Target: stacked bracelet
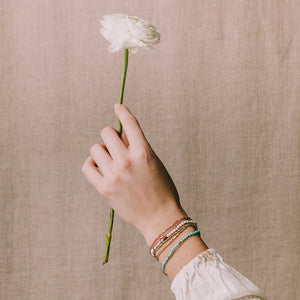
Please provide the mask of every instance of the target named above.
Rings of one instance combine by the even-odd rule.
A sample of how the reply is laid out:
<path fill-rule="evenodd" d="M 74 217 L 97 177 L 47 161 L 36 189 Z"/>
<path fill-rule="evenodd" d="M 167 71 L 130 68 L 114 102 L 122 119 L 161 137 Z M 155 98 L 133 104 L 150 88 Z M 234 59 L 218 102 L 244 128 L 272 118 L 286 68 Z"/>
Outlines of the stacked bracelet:
<path fill-rule="evenodd" d="M 180 233 L 184 231 L 186 227 L 193 226 L 196 230 L 197 228 L 197 223 L 189 218 L 185 217 L 175 222 L 162 233 L 158 236 L 152 244 L 150 248 L 150 254 L 158 259 L 157 255 L 156 257 L 156 252 L 158 252 L 158 256 Z"/>
<path fill-rule="evenodd" d="M 185 241 L 190 237 L 197 234 L 201 235 L 199 230 L 197 230 L 187 235 L 179 242 L 173 247 L 170 253 L 165 260 L 162 265 L 162 271 L 164 275 L 168 275 L 164 272 L 166 264 L 172 256 L 174 253 L 183 243 Z"/>
<path fill-rule="evenodd" d="M 157 247 L 157 244 L 160 243 L 162 243 L 163 239 L 167 239 L 166 234 L 174 229 L 181 222 L 185 220 L 192 220 L 188 217 L 184 217 L 180 219 L 171 224 L 168 228 L 159 234 L 152 244 L 149 249 L 150 254 L 153 256 L 153 252 L 155 248 L 154 247 L 158 248 Z"/>
<path fill-rule="evenodd" d="M 170 238 L 166 240 L 165 243 L 164 243 L 154 251 L 154 254 L 157 260 L 159 260 L 159 257 L 162 252 L 180 235 L 186 228 L 190 227 L 194 227 L 195 230 L 197 230 L 197 225 L 195 224 L 186 223 L 188 224 L 184 224 L 179 230 L 175 232 L 175 234 L 169 237 Z"/>
<path fill-rule="evenodd" d="M 172 228 L 171 227 L 167 233 L 166 233 L 159 239 L 158 240 L 150 250 L 150 254 L 154 257 L 155 257 L 155 253 L 156 249 L 160 248 L 160 247 L 180 230 L 182 226 L 185 226 L 185 224 L 192 224 L 196 225 L 196 222 L 191 220 L 192 219 L 187 219 L 182 221 L 178 224 L 176 223 Z"/>

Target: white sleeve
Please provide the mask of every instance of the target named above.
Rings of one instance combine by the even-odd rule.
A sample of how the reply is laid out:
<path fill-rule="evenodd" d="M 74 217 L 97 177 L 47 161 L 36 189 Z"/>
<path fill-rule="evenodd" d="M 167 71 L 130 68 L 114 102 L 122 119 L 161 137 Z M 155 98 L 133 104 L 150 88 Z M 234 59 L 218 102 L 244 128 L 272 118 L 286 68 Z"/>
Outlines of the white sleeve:
<path fill-rule="evenodd" d="M 171 290 L 175 295 L 177 300 L 201 300 L 230 300 L 237 299 L 241 300 L 248 299 L 254 299 L 267 300 L 267 298 L 259 288 L 230 265 L 224 262 L 222 257 L 213 249 L 207 249 L 189 262 L 189 263 L 182 268 L 171 283 Z"/>

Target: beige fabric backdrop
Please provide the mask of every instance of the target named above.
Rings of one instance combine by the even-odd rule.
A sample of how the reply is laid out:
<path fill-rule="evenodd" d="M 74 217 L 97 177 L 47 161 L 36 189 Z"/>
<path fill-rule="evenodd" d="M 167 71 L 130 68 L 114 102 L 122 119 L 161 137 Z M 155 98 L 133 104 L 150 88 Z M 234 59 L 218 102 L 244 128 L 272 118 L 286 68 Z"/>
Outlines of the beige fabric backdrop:
<path fill-rule="evenodd" d="M 300 1 L 202 1 L 198 0 L 128 1 L 80 1 L 2 0 L 0 6 L 1 129 L 0 298 L 4 300 L 37 299 L 173 299 L 168 279 L 161 274 L 159 264 L 150 257 L 142 236 L 116 216 L 110 261 L 102 267 L 105 236 L 109 218 L 109 206 L 84 178 L 81 167 L 93 143 L 102 142 L 99 130 L 108 125 L 118 128 L 112 105 L 117 102 L 122 71 L 123 53 L 111 54 L 107 52 L 108 43 L 99 33 L 99 21 L 103 15 L 120 12 L 138 16 L 150 21 L 160 29 L 163 39 L 155 52 L 143 50 L 129 57 L 129 70 L 124 102 L 137 117 L 149 141 L 169 171 L 178 188 L 183 205 L 192 218 L 197 219 L 205 241 L 222 255 L 224 259 L 264 290 L 270 299 L 297 299 L 300 293 L 299 284 L 300 206 L 299 201 L 300 177 L 299 134 L 300 122 L 299 95 L 300 61 L 299 48 Z"/>

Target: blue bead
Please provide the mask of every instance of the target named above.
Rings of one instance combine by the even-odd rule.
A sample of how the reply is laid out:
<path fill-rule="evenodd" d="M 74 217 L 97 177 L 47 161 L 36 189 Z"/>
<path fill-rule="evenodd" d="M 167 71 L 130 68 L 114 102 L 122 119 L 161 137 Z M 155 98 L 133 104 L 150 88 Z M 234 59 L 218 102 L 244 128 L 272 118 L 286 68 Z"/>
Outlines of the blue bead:
<path fill-rule="evenodd" d="M 199 233 L 200 235 L 200 231 L 198 230 L 195 231 L 187 235 L 179 242 L 174 246 L 170 253 L 165 260 L 162 265 L 162 270 L 164 273 L 165 266 L 168 261 L 174 252 L 177 247 L 183 242 L 191 236 L 195 235 Z"/>

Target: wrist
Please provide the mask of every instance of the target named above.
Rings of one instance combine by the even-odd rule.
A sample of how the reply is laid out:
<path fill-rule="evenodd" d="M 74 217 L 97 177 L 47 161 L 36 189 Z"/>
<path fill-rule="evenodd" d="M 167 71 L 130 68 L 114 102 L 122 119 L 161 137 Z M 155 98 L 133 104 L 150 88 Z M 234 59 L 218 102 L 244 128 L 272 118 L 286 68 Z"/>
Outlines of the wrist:
<path fill-rule="evenodd" d="M 157 213 L 151 220 L 150 224 L 143 229 L 145 230 L 140 230 L 149 248 L 158 235 L 168 228 L 169 226 L 175 222 L 175 221 L 187 216 L 187 215 L 182 208 L 177 205 L 173 205 L 175 206 L 172 206 L 167 209 L 161 210 L 161 212 Z"/>

